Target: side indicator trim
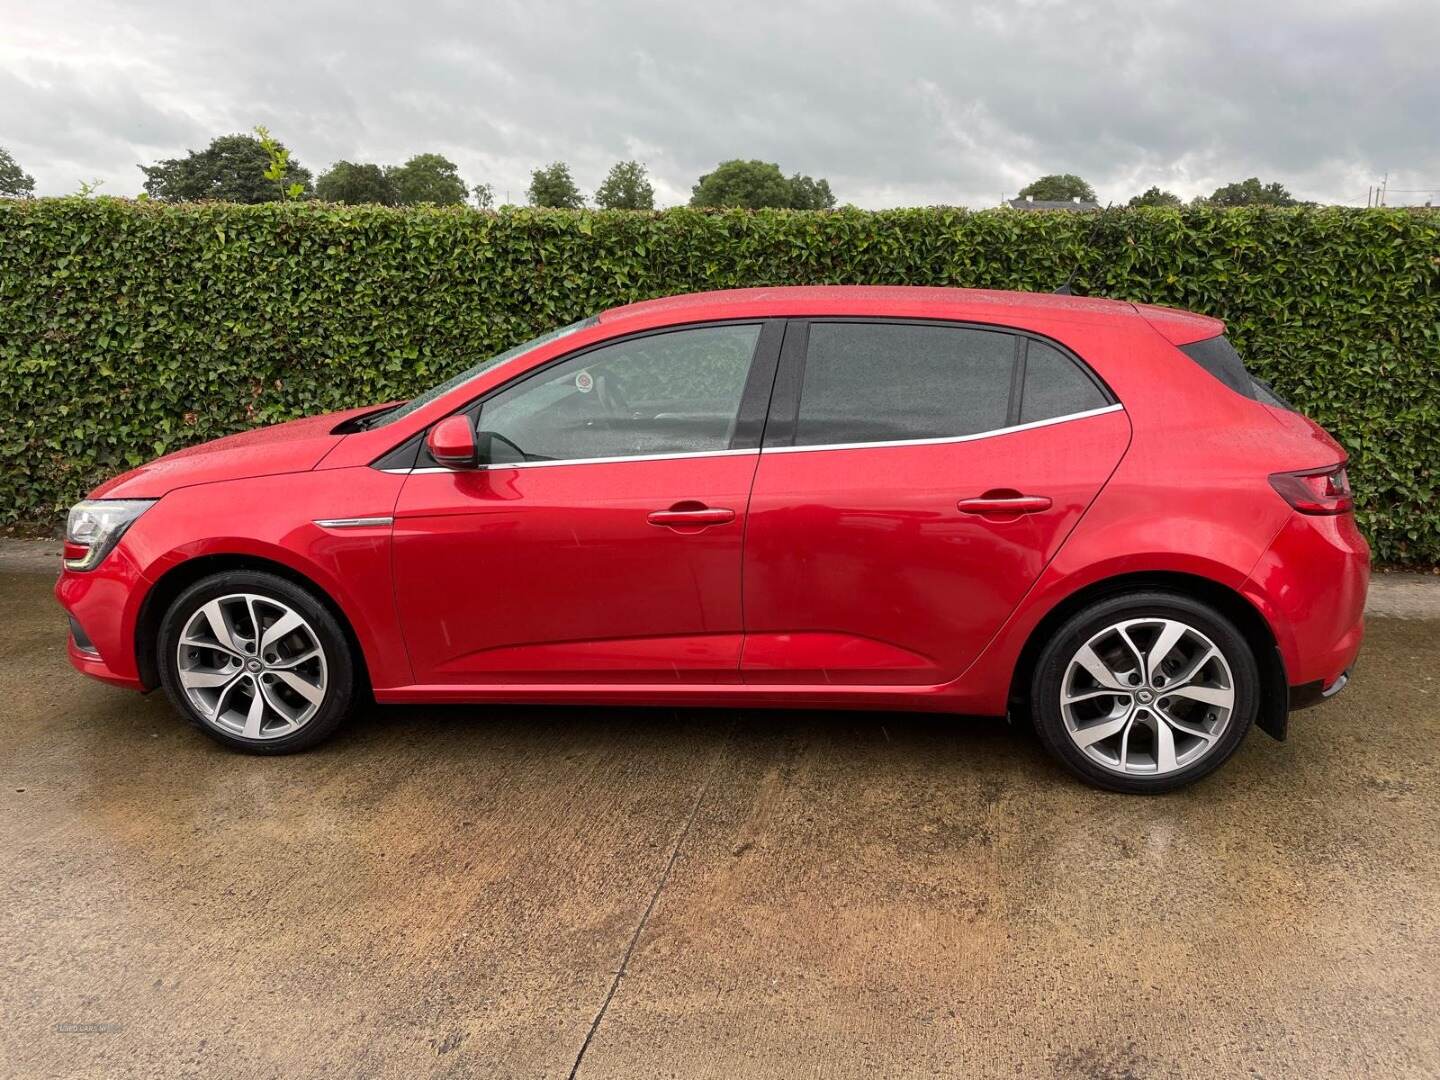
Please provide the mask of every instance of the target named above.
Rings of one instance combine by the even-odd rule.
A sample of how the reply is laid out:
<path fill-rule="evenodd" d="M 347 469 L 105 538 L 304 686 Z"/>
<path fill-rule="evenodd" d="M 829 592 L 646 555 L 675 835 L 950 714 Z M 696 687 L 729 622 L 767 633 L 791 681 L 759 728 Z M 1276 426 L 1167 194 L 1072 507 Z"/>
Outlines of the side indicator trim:
<path fill-rule="evenodd" d="M 322 528 L 333 529 L 342 529 L 392 526 L 394 520 L 392 516 L 373 516 L 369 517 L 339 518 L 333 519 L 316 519 L 312 523 Z"/>

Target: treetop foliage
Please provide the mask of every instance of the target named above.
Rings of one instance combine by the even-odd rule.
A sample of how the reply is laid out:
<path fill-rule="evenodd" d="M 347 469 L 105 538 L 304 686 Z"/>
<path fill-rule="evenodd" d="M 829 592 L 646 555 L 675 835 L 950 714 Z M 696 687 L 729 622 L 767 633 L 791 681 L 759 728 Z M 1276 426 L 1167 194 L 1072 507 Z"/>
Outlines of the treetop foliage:
<path fill-rule="evenodd" d="M 787 179 L 776 163 L 736 159 L 720 163 L 712 172 L 701 176 L 693 188 L 690 203 L 692 207 L 761 209 L 759 208 L 826 209 L 835 207 L 835 198 L 826 179 L 817 180 L 797 173 Z"/>

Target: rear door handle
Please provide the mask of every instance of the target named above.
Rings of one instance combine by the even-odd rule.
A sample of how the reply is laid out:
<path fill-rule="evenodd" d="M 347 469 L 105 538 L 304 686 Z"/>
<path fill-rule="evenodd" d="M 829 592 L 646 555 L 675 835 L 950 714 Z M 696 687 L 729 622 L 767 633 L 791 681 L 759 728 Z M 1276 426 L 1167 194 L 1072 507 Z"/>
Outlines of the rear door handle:
<path fill-rule="evenodd" d="M 675 507 L 665 510 L 658 510 L 650 513 L 647 519 L 652 525 L 675 528 L 692 528 L 726 524 L 736 519 L 733 509 L 701 507 Z"/>
<path fill-rule="evenodd" d="M 995 496 L 985 495 L 980 497 L 959 500 L 956 507 L 964 513 L 981 515 L 992 514 L 1025 514 L 1046 511 L 1052 506 L 1052 501 L 1048 496 L 1016 495 Z"/>

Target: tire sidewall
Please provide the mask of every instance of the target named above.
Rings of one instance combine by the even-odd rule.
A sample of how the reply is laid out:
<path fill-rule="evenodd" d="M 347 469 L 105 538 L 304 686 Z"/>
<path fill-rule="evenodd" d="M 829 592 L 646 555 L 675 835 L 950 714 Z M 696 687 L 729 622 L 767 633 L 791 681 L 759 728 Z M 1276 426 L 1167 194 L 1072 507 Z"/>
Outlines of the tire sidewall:
<path fill-rule="evenodd" d="M 254 754 L 283 754 L 307 748 L 327 738 L 348 714 L 355 691 L 355 666 L 350 644 L 336 617 L 307 590 L 282 577 L 260 571 L 229 571 L 204 578 L 185 589 L 171 604 L 161 621 L 158 638 L 158 668 L 160 681 L 171 704 L 208 735 L 226 746 Z M 317 712 L 298 730 L 282 738 L 265 740 L 249 739 L 214 726 L 192 706 L 176 674 L 176 651 L 181 632 L 198 608 L 213 599 L 238 593 L 251 593 L 274 598 L 298 611 L 312 627 L 323 651 L 327 674 L 326 696 Z"/>
<path fill-rule="evenodd" d="M 1231 622 L 1207 604 L 1174 593 L 1148 592 L 1112 597 L 1089 606 L 1062 624 L 1040 655 L 1031 684 L 1031 710 L 1037 732 L 1051 753 L 1084 779 L 1111 790 L 1133 793 L 1158 793 L 1182 787 L 1214 771 L 1233 754 L 1247 734 L 1258 713 L 1260 698 L 1260 672 L 1251 647 Z M 1090 759 L 1072 740 L 1062 717 L 1059 698 L 1066 667 L 1082 644 L 1104 628 L 1127 619 L 1156 616 L 1182 620 L 1211 639 L 1230 666 L 1237 698 L 1226 730 L 1213 750 L 1182 770 L 1159 777 L 1133 776 L 1110 772 Z"/>

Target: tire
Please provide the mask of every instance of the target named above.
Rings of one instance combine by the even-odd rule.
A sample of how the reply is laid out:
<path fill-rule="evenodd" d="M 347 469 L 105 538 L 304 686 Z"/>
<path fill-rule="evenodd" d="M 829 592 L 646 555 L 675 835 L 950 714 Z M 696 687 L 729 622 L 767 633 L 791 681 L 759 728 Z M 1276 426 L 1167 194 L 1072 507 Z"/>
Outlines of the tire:
<path fill-rule="evenodd" d="M 1261 700 L 1258 662 L 1246 640 L 1229 620 L 1209 605 L 1179 594 L 1151 591 L 1100 599 L 1069 619 L 1053 635 L 1038 658 L 1029 693 L 1035 728 L 1046 748 L 1071 771 L 1095 786 L 1126 793 L 1157 794 L 1185 786 L 1221 766 L 1239 746 L 1255 720 Z"/>
<path fill-rule="evenodd" d="M 357 660 L 338 620 L 313 594 L 283 577 L 260 571 L 228 571 L 204 578 L 184 590 L 168 608 L 159 627 L 158 658 L 160 680 L 172 705 L 209 736 L 228 747 L 253 754 L 276 755 L 306 750 L 331 736 L 346 719 L 359 695 Z"/>

